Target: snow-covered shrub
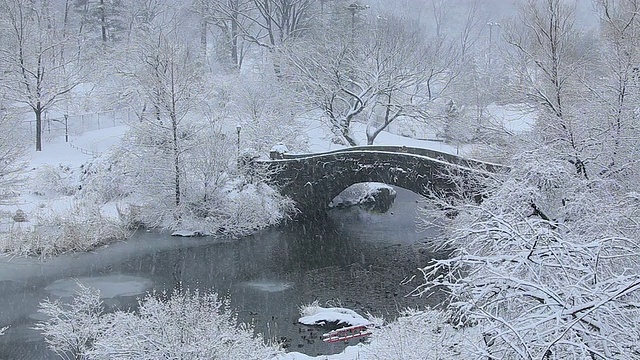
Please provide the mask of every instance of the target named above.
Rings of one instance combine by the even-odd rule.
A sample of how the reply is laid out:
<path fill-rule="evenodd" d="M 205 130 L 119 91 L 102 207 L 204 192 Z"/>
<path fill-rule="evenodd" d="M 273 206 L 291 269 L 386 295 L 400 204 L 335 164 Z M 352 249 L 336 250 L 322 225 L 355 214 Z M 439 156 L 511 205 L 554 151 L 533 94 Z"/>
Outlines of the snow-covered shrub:
<path fill-rule="evenodd" d="M 103 313 L 98 292 L 83 288 L 81 292 L 74 300 L 72 305 L 62 305 L 56 302 L 45 301 L 41 305 L 41 311 L 50 318 L 36 327 L 44 333 L 48 346 L 58 354 L 74 356 L 85 359 L 134 359 L 138 360 L 173 359 L 234 359 L 258 360 L 271 359 L 282 353 L 279 346 L 272 344 L 266 344 L 260 336 L 254 338 L 252 326 L 238 324 L 235 314 L 230 309 L 228 300 L 220 299 L 215 293 L 201 294 L 197 291 L 177 291 L 159 296 L 149 295 L 139 301 L 139 309 L 135 312 L 118 311 L 108 314 Z"/>
<path fill-rule="evenodd" d="M 456 217 L 438 219 L 445 227 L 445 242 L 442 246 L 452 250 L 451 258 L 434 261 L 423 269 L 426 282 L 423 291 L 428 293 L 446 288 L 452 295 L 450 308 L 458 312 L 459 318 L 482 327 L 487 347 L 485 356 L 504 359 L 632 359 L 640 357 L 640 330 L 637 325 L 640 320 L 640 264 L 638 239 L 640 235 L 640 201 L 614 181 L 576 176 L 575 168 L 566 161 L 556 160 L 543 153 L 531 152 L 514 159 L 514 166 L 509 174 L 496 177 L 501 181 L 487 182 L 486 197 L 481 204 L 473 202 L 461 203 L 445 201 L 445 206 L 455 206 Z"/>
<path fill-rule="evenodd" d="M 449 314 L 434 310 L 417 311 L 411 310 L 405 310 L 397 320 L 374 330 L 368 345 L 363 348 L 362 353 L 367 359 L 422 360 L 437 360 L 442 359 L 451 360 L 458 359 L 462 360 L 474 358 L 474 354 L 478 348 L 482 347 L 482 341 L 479 330 L 475 327 L 465 328 L 455 328 L 448 323 Z"/>
<path fill-rule="evenodd" d="M 36 213 L 33 227 L 25 227 L 13 226 L 8 233 L 0 234 L 0 252 L 10 252 L 17 255 L 26 256 L 36 255 L 42 257 L 47 257 L 66 252 L 79 251 L 87 251 L 108 243 L 125 239 L 130 235 L 125 223 L 118 219 L 103 215 L 98 205 L 94 203 L 80 202 L 75 202 L 70 210 L 61 212 L 48 212 Z"/>
<path fill-rule="evenodd" d="M 122 148 L 116 146 L 103 156 L 96 158 L 82 166 L 83 171 L 81 179 L 82 183 L 82 187 L 81 196 L 94 198 L 97 201 L 103 203 L 120 200 L 126 197 L 130 194 L 132 187 L 131 179 L 127 178 L 122 165 L 124 154 Z"/>
<path fill-rule="evenodd" d="M 8 114 L 6 112 L 5 104 L 0 106 L 3 110 L 0 113 L 0 132 L 2 135 L 0 138 L 0 204 L 5 204 L 13 199 L 20 192 L 20 187 L 24 184 L 26 164 L 24 157 L 27 147 L 28 134 L 24 130 L 22 126 L 22 117 Z"/>
<path fill-rule="evenodd" d="M 37 194 L 46 194 L 70 196 L 76 193 L 80 188 L 80 179 L 81 177 L 77 170 L 68 164 L 61 163 L 57 165 L 44 165 L 37 169 L 34 179 L 33 188 Z"/>
<path fill-rule="evenodd" d="M 94 348 L 89 354 L 89 359 L 149 359 L 172 358 L 209 359 L 269 359 L 281 352 L 277 345 L 266 345 L 261 337 L 254 337 L 252 327 L 242 324 L 238 325 L 236 317 L 230 309 L 228 300 L 221 299 L 214 293 L 201 295 L 198 291 L 181 293 L 175 290 L 170 296 L 164 295 L 160 298 L 149 295 L 141 301 L 139 310 L 136 314 L 130 313 L 118 312 L 104 317 L 105 322 L 102 336 L 94 343 Z"/>
<path fill-rule="evenodd" d="M 59 301 L 44 300 L 40 305 L 38 312 L 43 314 L 48 318 L 44 321 L 36 324 L 36 329 L 41 331 L 49 348 L 63 359 L 81 359 L 91 348 L 101 331 L 101 323 L 100 318 L 103 308 L 98 291 L 78 283 L 79 291 L 70 304 L 65 304 Z"/>
<path fill-rule="evenodd" d="M 227 212 L 226 216 L 232 228 L 240 230 L 240 233 L 246 233 L 279 223 L 284 218 L 292 212 L 294 208 L 294 204 L 291 200 L 284 197 L 275 190 L 264 183 L 256 184 L 245 184 L 241 189 L 232 191 L 227 194 L 224 204 Z"/>
<path fill-rule="evenodd" d="M 210 200 L 206 217 L 199 213 L 192 213 L 190 208 L 185 208 L 178 222 L 173 225 L 173 229 L 190 230 L 208 234 L 219 234 L 231 236 L 239 236 L 249 234 L 263 228 L 277 224 L 291 215 L 295 210 L 293 201 L 281 195 L 274 189 L 263 183 L 247 184 L 224 188 L 217 193 L 215 197 Z"/>

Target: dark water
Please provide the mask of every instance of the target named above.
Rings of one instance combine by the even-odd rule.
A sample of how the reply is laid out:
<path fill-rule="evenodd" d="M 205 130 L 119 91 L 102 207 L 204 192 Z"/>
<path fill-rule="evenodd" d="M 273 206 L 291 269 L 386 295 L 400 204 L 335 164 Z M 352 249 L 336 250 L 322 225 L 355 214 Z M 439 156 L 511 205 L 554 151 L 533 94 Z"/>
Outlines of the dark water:
<path fill-rule="evenodd" d="M 203 291 L 212 290 L 229 297 L 241 321 L 253 323 L 257 331 L 269 338 L 285 339 L 289 350 L 311 355 L 336 353 L 342 350 L 344 344 L 327 344 L 309 338 L 309 334 L 323 331 L 318 329 L 312 330 L 298 324 L 299 306 L 318 300 L 322 306 L 338 306 L 350 308 L 362 314 L 371 313 L 392 320 L 401 308 L 428 306 L 424 299 L 407 296 L 421 281 L 417 267 L 424 266 L 434 255 L 423 244 L 425 237 L 437 236 L 436 230 L 419 233 L 415 232 L 416 194 L 399 189 L 395 204 L 387 214 L 370 213 L 357 209 L 333 210 L 325 221 L 313 223 L 294 223 L 235 241 L 215 241 L 205 238 L 177 238 L 155 233 L 140 233 L 128 242 L 115 244 L 88 254 L 68 255 L 42 262 L 26 259 L 0 259 L 0 327 L 11 325 L 5 336 L 0 336 L 0 359 L 56 359 L 55 355 L 47 350 L 41 336 L 30 327 L 40 318 L 37 312 L 38 303 L 45 298 L 62 298 L 67 301 L 74 292 L 76 280 L 101 289 L 107 309 L 134 309 L 139 297 L 149 291 L 170 290 L 178 286 Z M 418 277 L 412 282 L 401 284 L 413 276 Z"/>

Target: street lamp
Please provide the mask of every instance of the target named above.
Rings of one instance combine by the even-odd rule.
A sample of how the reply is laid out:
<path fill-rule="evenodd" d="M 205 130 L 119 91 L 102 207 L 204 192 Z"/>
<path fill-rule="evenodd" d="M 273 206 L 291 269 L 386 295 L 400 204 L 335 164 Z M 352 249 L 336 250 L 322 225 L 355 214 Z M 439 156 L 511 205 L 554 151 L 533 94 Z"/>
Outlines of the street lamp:
<path fill-rule="evenodd" d="M 68 114 L 64 114 L 64 120 L 58 119 L 50 119 L 51 121 L 55 121 L 64 124 L 65 128 L 65 142 L 69 142 L 68 120 Z"/>
<path fill-rule="evenodd" d="M 500 23 L 496 22 L 488 22 L 487 24 L 489 27 L 490 31 L 490 35 L 489 39 L 490 41 L 490 45 L 492 42 L 492 30 L 494 26 L 500 27 L 501 25 Z"/>
<path fill-rule="evenodd" d="M 237 136 L 237 154 L 238 158 L 240 154 L 240 135 L 242 127 L 243 126 L 239 123 L 238 122 L 236 126 Z"/>
<path fill-rule="evenodd" d="M 489 46 L 488 60 L 489 66 L 491 66 L 491 62 L 493 55 L 493 40 L 492 42 L 493 35 L 492 37 L 493 30 L 492 30 L 494 26 L 500 28 L 501 24 L 497 22 L 488 22 L 487 24 L 489 27 L 490 32 L 489 41 L 490 41 Z"/>
<path fill-rule="evenodd" d="M 356 3 L 353 3 L 345 8 L 351 12 L 351 31 L 352 43 L 354 39 L 355 25 L 355 16 L 357 12 L 368 9 L 370 7 L 367 5 L 360 5 Z"/>

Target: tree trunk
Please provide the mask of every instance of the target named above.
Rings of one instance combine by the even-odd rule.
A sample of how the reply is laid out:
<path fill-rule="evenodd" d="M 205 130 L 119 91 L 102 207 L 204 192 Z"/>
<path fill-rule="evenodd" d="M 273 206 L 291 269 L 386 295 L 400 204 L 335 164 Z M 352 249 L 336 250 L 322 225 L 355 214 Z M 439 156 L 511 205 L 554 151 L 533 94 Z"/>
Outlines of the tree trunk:
<path fill-rule="evenodd" d="M 42 114 L 43 110 L 40 106 L 39 102 L 34 110 L 36 121 L 36 151 L 42 151 Z"/>
<path fill-rule="evenodd" d="M 207 42 L 208 24 L 207 20 L 203 18 L 201 24 L 201 30 L 200 37 L 201 49 L 203 58 L 206 62 L 208 58 L 208 46 Z"/>
<path fill-rule="evenodd" d="M 234 67 L 239 67 L 238 41 L 238 26 L 237 22 L 238 20 L 237 13 L 232 14 L 231 29 L 231 56 Z"/>
<path fill-rule="evenodd" d="M 180 166 L 179 155 L 178 140 L 177 121 L 175 113 L 171 113 L 171 120 L 173 143 L 173 155 L 174 159 L 175 181 L 175 204 L 177 208 L 181 202 L 181 198 L 180 194 L 181 192 L 180 185 Z"/>
<path fill-rule="evenodd" d="M 104 0 L 100 0 L 100 10 L 101 30 L 102 40 L 103 42 L 107 42 L 107 34 L 106 13 L 104 1 Z"/>

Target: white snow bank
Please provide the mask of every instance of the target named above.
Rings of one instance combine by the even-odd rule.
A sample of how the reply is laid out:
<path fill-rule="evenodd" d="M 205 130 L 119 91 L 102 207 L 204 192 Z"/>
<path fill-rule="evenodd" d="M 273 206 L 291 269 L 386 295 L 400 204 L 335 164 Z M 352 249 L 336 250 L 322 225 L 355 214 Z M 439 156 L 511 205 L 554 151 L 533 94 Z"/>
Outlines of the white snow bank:
<path fill-rule="evenodd" d="M 194 237 L 203 236 L 202 232 L 191 230 L 180 229 L 173 231 L 170 236 L 183 237 Z"/>
<path fill-rule="evenodd" d="M 383 131 L 375 139 L 374 145 L 392 145 L 413 147 L 430 149 L 452 154 L 461 154 L 469 152 L 472 148 L 469 146 L 459 146 L 447 144 L 442 141 L 426 140 L 415 139 Z M 346 147 L 343 145 L 336 144 L 331 141 L 333 135 L 327 125 L 317 118 L 312 118 L 311 116 L 322 116 L 318 114 L 312 114 L 309 119 L 305 119 L 307 126 L 305 130 L 309 139 L 309 153 L 322 152 L 340 149 Z M 351 125 L 352 132 L 359 145 L 366 145 L 366 124 L 356 122 Z"/>
<path fill-rule="evenodd" d="M 375 201 L 377 194 L 382 191 L 388 191 L 389 195 L 394 199 L 396 195 L 396 190 L 391 186 L 383 183 L 369 182 L 367 183 L 360 183 L 350 186 L 330 202 L 329 206 L 330 208 L 337 207 L 350 206 L 367 203 Z"/>
<path fill-rule="evenodd" d="M 490 122 L 502 126 L 506 130 L 512 133 L 517 134 L 531 130 L 535 122 L 536 113 L 532 111 L 529 106 L 522 104 L 499 105 L 492 103 L 486 107 L 486 113 Z"/>
<path fill-rule="evenodd" d="M 279 142 L 279 143 L 273 146 L 270 151 L 272 152 L 276 152 L 281 154 L 289 152 L 289 150 L 287 146 L 281 142 Z"/>
<path fill-rule="evenodd" d="M 328 323 L 332 323 L 345 324 L 351 326 L 368 325 L 372 322 L 365 318 L 354 311 L 349 309 L 333 307 L 331 308 L 325 308 L 317 305 L 317 301 L 311 304 L 301 308 L 301 315 L 303 315 L 298 321 L 303 324 L 308 325 L 325 325 Z"/>

